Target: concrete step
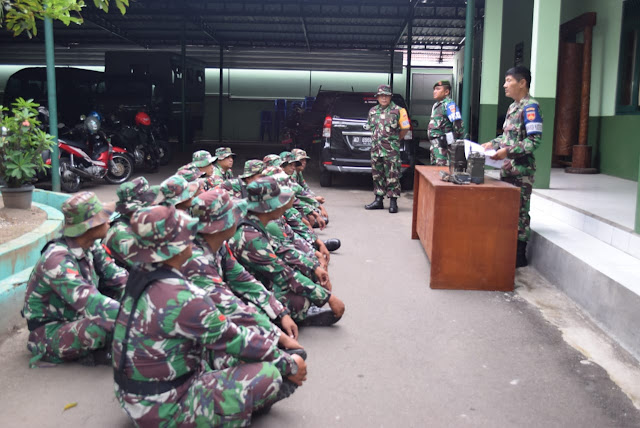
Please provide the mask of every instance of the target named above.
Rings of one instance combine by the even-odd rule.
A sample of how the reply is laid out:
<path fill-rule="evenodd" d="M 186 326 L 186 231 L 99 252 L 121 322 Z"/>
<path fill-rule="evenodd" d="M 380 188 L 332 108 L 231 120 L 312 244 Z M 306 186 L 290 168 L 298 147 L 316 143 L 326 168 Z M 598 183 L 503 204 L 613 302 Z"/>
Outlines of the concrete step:
<path fill-rule="evenodd" d="M 630 236 L 628 245 L 621 245 L 621 239 L 613 237 L 621 234 L 620 230 L 606 228 L 601 221 L 587 215 L 558 205 L 550 205 L 535 196 L 532 200 L 531 220 L 532 236 L 528 251 L 529 263 L 542 274 L 547 280 L 562 290 L 588 313 L 596 323 L 615 339 L 636 358 L 640 358 L 640 331 L 637 327 L 640 323 L 640 259 L 636 257 L 635 237 Z"/>

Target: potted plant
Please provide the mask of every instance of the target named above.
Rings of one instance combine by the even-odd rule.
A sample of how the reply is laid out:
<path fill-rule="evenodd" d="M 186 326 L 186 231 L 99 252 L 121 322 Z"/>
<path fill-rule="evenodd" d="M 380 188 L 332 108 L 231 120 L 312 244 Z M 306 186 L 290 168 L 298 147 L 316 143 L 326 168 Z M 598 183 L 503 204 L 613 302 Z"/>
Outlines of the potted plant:
<path fill-rule="evenodd" d="M 18 98 L 11 109 L 0 105 L 0 178 L 4 185 L 0 187 L 5 207 L 11 208 L 30 209 L 31 205 L 34 179 L 39 171 L 43 171 L 48 167 L 43 160 L 42 151 L 51 150 L 54 144 L 53 137 L 42 130 L 38 118 L 37 104 L 32 99 L 26 100 Z"/>

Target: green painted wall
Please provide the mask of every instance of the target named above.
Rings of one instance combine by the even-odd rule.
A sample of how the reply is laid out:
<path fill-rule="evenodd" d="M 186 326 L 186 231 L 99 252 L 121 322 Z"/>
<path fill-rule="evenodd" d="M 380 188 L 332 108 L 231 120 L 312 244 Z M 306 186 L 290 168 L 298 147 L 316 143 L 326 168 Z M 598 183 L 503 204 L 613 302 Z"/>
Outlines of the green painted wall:
<path fill-rule="evenodd" d="M 628 115 L 612 116 L 591 117 L 589 123 L 590 133 L 589 144 L 594 147 L 595 165 L 597 165 L 602 173 L 632 180 L 638 180 L 639 172 L 640 146 L 639 142 L 640 128 L 640 116 Z"/>
<path fill-rule="evenodd" d="M 479 133 L 478 142 L 481 143 L 487 142 L 492 139 L 501 132 L 502 123 L 498 129 L 496 118 L 498 117 L 498 106 L 494 104 L 480 104 L 479 109 L 479 115 L 480 119 L 479 124 Z M 500 132 L 497 132 L 499 128 Z"/>
<path fill-rule="evenodd" d="M 555 98 L 536 97 L 535 99 L 539 102 L 541 112 L 544 118 L 544 130 L 541 144 L 535 152 L 537 171 L 535 177 L 534 188 L 547 189 L 550 187 L 550 177 L 551 161 L 553 146 L 553 126 L 555 119 Z"/>

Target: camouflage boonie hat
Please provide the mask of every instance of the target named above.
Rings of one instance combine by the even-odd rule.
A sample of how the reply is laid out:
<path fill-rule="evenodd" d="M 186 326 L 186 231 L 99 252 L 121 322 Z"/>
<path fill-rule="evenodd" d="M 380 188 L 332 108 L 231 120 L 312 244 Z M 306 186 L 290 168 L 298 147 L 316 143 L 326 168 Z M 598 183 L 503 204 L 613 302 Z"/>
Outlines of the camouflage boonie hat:
<path fill-rule="evenodd" d="M 199 233 L 210 234 L 224 231 L 236 225 L 247 213 L 247 203 L 245 200 L 232 198 L 226 190 L 217 188 L 201 194 L 193 200 L 190 210 L 190 214 L 199 221 L 197 228 Z"/>
<path fill-rule="evenodd" d="M 180 253 L 190 246 L 195 237 L 197 229 L 197 220 L 172 206 L 155 206 L 140 209 L 133 216 L 131 220 L 131 229 L 135 235 L 135 239 L 130 248 L 130 252 L 124 257 L 134 263 L 155 263 L 165 261 Z"/>
<path fill-rule="evenodd" d="M 172 205 L 174 206 L 191 198 L 194 196 L 200 187 L 199 182 L 189 182 L 181 176 L 173 175 L 161 183 L 160 188 L 164 198 L 163 205 Z"/>
<path fill-rule="evenodd" d="M 149 186 L 147 179 L 144 177 L 137 177 L 131 181 L 121 184 L 116 191 L 119 200 L 116 204 L 116 211 L 121 214 L 126 215 L 130 215 L 138 209 L 158 203 L 162 198 L 159 186 Z"/>
<path fill-rule="evenodd" d="M 65 222 L 62 233 L 67 237 L 78 237 L 90 229 L 108 222 L 110 216 L 114 210 L 114 203 L 102 204 L 93 192 L 85 191 L 76 194 L 65 201 L 62 205 L 62 211 L 64 215 Z"/>
<path fill-rule="evenodd" d="M 284 151 L 279 154 L 281 161 L 281 166 L 283 166 L 287 164 L 293 163 L 297 160 L 295 160 L 295 156 L 292 152 L 286 151 Z"/>
<path fill-rule="evenodd" d="M 234 154 L 229 147 L 220 147 L 216 149 L 215 154 L 216 159 L 221 160 L 222 160 L 230 156 L 235 156 L 235 152 Z"/>
<path fill-rule="evenodd" d="M 205 150 L 201 150 L 193 153 L 191 165 L 201 168 L 206 167 L 212 163 L 217 159 L 211 156 L 209 152 Z"/>
<path fill-rule="evenodd" d="M 175 175 L 181 176 L 189 182 L 193 182 L 202 177 L 205 173 L 195 166 L 188 166 L 182 168 L 177 171 Z"/>
<path fill-rule="evenodd" d="M 247 200 L 248 202 L 247 207 L 248 211 L 263 213 L 268 213 L 276 210 L 287 204 L 293 198 L 293 191 L 289 188 L 285 186 L 279 186 L 274 177 L 262 177 L 247 185 L 247 192 L 248 193 Z"/>
<path fill-rule="evenodd" d="M 288 179 L 289 177 L 280 166 L 270 166 L 265 168 L 264 167 L 263 173 L 262 171 L 263 176 L 281 176 L 284 178 Z"/>
<path fill-rule="evenodd" d="M 307 155 L 306 151 L 298 148 L 295 148 L 290 151 L 294 154 L 295 157 L 295 161 L 300 161 L 303 159 L 309 159 L 311 158 Z"/>
<path fill-rule="evenodd" d="M 264 157 L 263 160 L 265 167 L 269 167 L 274 166 L 278 167 L 281 164 L 281 160 L 279 156 L 274 154 L 269 154 Z"/>
<path fill-rule="evenodd" d="M 247 178 L 261 173 L 264 168 L 264 164 L 262 161 L 253 159 L 254 160 L 249 160 L 245 162 L 244 168 L 244 172 L 238 177 L 243 178 Z"/>
<path fill-rule="evenodd" d="M 379 86 L 377 91 L 375 95 L 375 97 L 377 97 L 381 95 L 393 95 L 393 94 L 389 85 L 384 84 Z"/>

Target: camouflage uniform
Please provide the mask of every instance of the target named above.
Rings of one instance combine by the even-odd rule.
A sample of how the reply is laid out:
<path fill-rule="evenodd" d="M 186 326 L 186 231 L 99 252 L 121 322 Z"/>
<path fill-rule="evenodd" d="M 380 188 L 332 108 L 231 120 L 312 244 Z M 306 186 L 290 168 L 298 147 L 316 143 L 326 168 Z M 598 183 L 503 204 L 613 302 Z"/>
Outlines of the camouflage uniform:
<path fill-rule="evenodd" d="M 174 206 L 186 201 L 196 196 L 200 189 L 200 184 L 196 182 L 189 182 L 182 176 L 174 175 L 164 180 L 160 185 L 160 190 L 164 199 L 160 204 L 168 206 L 170 205 Z"/>
<path fill-rule="evenodd" d="M 172 207 L 151 207 L 138 210 L 132 219 L 132 228 L 138 238 L 138 246 L 132 253 L 132 261 L 140 263 L 141 271 L 134 271 L 132 278 L 144 280 L 145 276 L 162 274 L 160 278 L 136 290 L 137 282 L 129 281 L 121 312 L 117 319 L 113 339 L 115 391 L 120 404 L 139 426 L 244 426 L 249 424 L 254 411 L 274 402 L 282 381 L 282 377 L 292 372 L 295 364 L 289 355 L 279 350 L 276 343 L 229 321 L 216 307 L 205 291 L 193 285 L 178 271 L 161 262 L 167 260 L 188 248 L 196 233 L 196 221 Z M 214 372 L 202 357 L 204 350 L 215 353 L 222 352 L 256 362 Z"/>
<path fill-rule="evenodd" d="M 259 160 L 249 160 L 245 162 L 244 171 L 239 177 L 226 180 L 220 185 L 220 187 L 230 193 L 234 197 L 243 199 L 247 197 L 246 190 L 246 184 L 244 180 L 245 179 L 261 173 L 264 168 L 264 163 Z"/>
<path fill-rule="evenodd" d="M 273 177 L 265 177 L 257 180 L 248 186 L 249 213 L 247 217 L 248 222 L 240 224 L 236 233 L 229 243 L 232 253 L 254 277 L 264 284 L 268 289 L 272 289 L 278 299 L 288 307 L 294 320 L 303 320 L 307 315 L 307 311 L 312 303 L 321 308 L 329 299 L 330 293 L 297 270 L 290 266 L 277 256 L 275 244 L 265 228 L 260 221 L 252 212 L 270 212 L 286 204 L 293 196 L 293 192 L 285 186 L 281 189 Z"/>
<path fill-rule="evenodd" d="M 296 170 L 291 178 L 298 184 L 306 191 L 313 195 L 313 193 L 307 184 L 304 178 L 302 171 L 298 171 Z M 311 159 L 304 150 L 296 148 L 291 150 L 295 157 L 295 161 L 298 162 L 304 159 Z"/>
<path fill-rule="evenodd" d="M 299 211 L 294 208 L 285 211 L 284 216 L 288 224 L 296 234 L 302 238 L 310 244 L 314 244 L 318 238 L 313 229 L 307 226 L 302 220 L 302 216 Z"/>
<path fill-rule="evenodd" d="M 133 267 L 132 263 L 125 258 L 134 240 L 133 234 L 129 226 L 131 215 L 141 208 L 152 205 L 160 201 L 160 190 L 159 186 L 149 186 L 148 181 L 143 177 L 138 177 L 131 181 L 121 184 L 116 192 L 119 200 L 116 206 L 117 217 L 103 240 L 103 245 L 108 254 L 112 257 L 119 266 L 129 270 Z"/>
<path fill-rule="evenodd" d="M 399 179 L 400 179 L 401 167 L 399 134 L 401 130 L 410 128 L 406 110 L 397 106 L 392 100 L 385 109 L 379 104 L 371 109 L 368 116 L 368 125 L 372 131 L 371 162 L 375 196 L 386 196 L 390 198 L 399 198 L 401 190 Z M 390 88 L 386 85 L 381 85 L 377 95 L 392 95 Z"/>
<path fill-rule="evenodd" d="M 209 152 L 204 150 L 200 150 L 193 153 L 192 158 L 192 162 L 188 165 L 189 167 L 194 166 L 198 168 L 205 168 L 216 161 L 216 157 L 212 156 Z M 215 187 L 215 181 L 213 176 L 207 176 L 201 178 L 202 187 L 204 191 L 210 190 L 211 188 Z"/>
<path fill-rule="evenodd" d="M 56 363 L 79 358 L 107 345 L 120 306 L 118 302 L 122 295 L 128 275 L 126 271 L 116 265 L 97 242 L 88 249 L 80 248 L 74 239 L 87 231 L 108 221 L 109 213 L 92 192 L 81 192 L 68 200 L 61 206 L 66 219 L 62 237 L 50 242 L 46 245 L 29 278 L 22 312 L 27 321 L 30 332 L 27 347 L 34 357 L 30 360 L 31 367 L 40 359 Z"/>
<path fill-rule="evenodd" d="M 273 154 L 268 154 L 270 155 L 266 155 L 263 159 L 263 161 L 265 168 L 270 167 L 279 167 L 281 164 L 281 160 L 280 156 Z"/>
<path fill-rule="evenodd" d="M 530 235 L 530 200 L 536 167 L 534 152 L 541 144 L 543 118 L 538 102 L 528 95 L 521 100 L 510 105 L 503 127 L 503 134 L 492 140 L 493 147 L 497 150 L 507 148 L 507 156 L 501 169 L 501 180 L 509 183 L 521 189 L 518 234 L 518 241 L 528 242 Z"/>
<path fill-rule="evenodd" d="M 459 109 L 453 100 L 449 97 L 445 97 L 444 99 L 435 103 L 432 108 L 431 117 L 428 127 L 428 136 L 431 141 L 431 164 L 434 165 L 444 166 L 448 165 L 448 157 L 446 152 L 441 149 L 438 139 L 446 138 L 446 134 L 451 133 L 453 140 L 459 139 L 464 136 L 464 129 Z"/>
<path fill-rule="evenodd" d="M 214 165 L 214 170 L 211 179 L 214 187 L 220 184 L 225 181 L 233 178 L 233 174 L 231 169 L 224 171 L 216 162 Z M 221 147 L 215 150 L 215 156 L 217 160 L 221 160 L 225 159 L 230 156 L 234 156 L 236 153 L 232 153 L 230 148 L 226 147 Z"/>

